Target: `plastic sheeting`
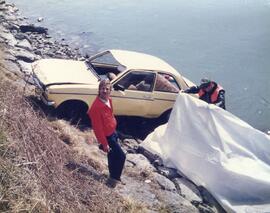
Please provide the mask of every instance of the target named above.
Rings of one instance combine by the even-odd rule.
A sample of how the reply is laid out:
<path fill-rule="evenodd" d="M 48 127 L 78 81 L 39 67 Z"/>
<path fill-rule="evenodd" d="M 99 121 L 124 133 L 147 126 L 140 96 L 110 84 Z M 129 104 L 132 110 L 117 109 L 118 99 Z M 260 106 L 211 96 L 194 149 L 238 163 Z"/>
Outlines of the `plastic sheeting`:
<path fill-rule="evenodd" d="M 213 195 L 226 211 L 231 212 L 270 212 L 270 137 L 264 133 L 255 129 L 248 124 L 232 114 L 212 104 L 208 104 L 189 95 L 181 93 L 177 98 L 168 123 L 159 127 L 145 139 L 141 145 L 149 151 L 159 155 L 164 161 L 167 166 L 172 166 L 180 171 L 196 184 L 204 186 Z"/>

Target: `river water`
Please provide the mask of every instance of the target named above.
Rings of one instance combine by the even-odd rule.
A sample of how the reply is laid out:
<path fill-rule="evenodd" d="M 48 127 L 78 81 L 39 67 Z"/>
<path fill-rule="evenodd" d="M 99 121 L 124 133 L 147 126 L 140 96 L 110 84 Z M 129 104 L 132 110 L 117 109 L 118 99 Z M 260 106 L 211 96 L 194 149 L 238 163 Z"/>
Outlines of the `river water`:
<path fill-rule="evenodd" d="M 208 77 L 220 83 L 226 89 L 226 105 L 228 110 L 254 127 L 264 131 L 270 128 L 270 4 L 270 0 L 170 0 L 166 1 L 150 0 L 111 0 L 107 1 L 87 0 L 63 0 L 59 1 L 53 0 L 10 0 L 19 8 L 22 15 L 28 17 L 32 23 L 36 23 L 49 28 L 49 33 L 58 40 L 63 38 L 73 46 L 78 47 L 85 53 L 93 54 L 98 51 L 111 48 L 139 51 L 155 55 L 165 60 L 193 82 L 198 83 L 202 77 Z M 42 23 L 36 22 L 39 16 L 45 18 Z"/>

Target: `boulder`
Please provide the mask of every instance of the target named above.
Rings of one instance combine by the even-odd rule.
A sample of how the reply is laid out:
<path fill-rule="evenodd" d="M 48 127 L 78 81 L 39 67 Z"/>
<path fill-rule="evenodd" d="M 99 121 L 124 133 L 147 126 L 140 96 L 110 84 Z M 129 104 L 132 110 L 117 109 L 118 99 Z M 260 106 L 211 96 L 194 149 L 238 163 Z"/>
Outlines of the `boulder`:
<path fill-rule="evenodd" d="M 200 193 L 196 186 L 191 182 L 185 178 L 176 178 L 173 180 L 181 195 L 191 202 L 194 201 L 202 202 L 202 198 L 200 197 Z"/>
<path fill-rule="evenodd" d="M 0 34 L 0 41 L 2 41 L 9 45 L 14 47 L 17 43 L 17 41 L 13 35 L 14 34 L 3 32 Z"/>
<path fill-rule="evenodd" d="M 157 173 L 153 173 L 153 179 L 158 183 L 161 188 L 162 189 L 164 190 L 176 192 L 176 188 L 174 183 L 170 180 L 162 175 L 161 175 Z"/>
<path fill-rule="evenodd" d="M 20 41 L 14 46 L 30 51 L 34 50 L 33 49 L 32 46 L 28 40 L 26 39 L 24 39 Z"/>
<path fill-rule="evenodd" d="M 32 68 L 31 63 L 28 63 L 24 61 L 20 60 L 18 60 L 18 63 L 20 67 L 22 72 L 29 75 L 30 74 L 32 73 Z"/>
<path fill-rule="evenodd" d="M 20 28 L 21 32 L 25 33 L 26 32 L 34 32 L 40 34 L 46 34 L 48 33 L 48 29 L 44 27 L 36 26 L 31 24 L 29 25 L 21 25 Z"/>
<path fill-rule="evenodd" d="M 28 63 L 34 62 L 35 60 L 40 59 L 37 56 L 25 50 L 26 51 L 23 51 L 20 49 L 16 50 L 11 51 L 11 53 L 19 60 L 21 60 Z"/>
<path fill-rule="evenodd" d="M 140 171 L 146 171 L 150 172 L 151 171 L 155 171 L 155 169 L 150 163 L 146 157 L 140 154 L 127 154 L 126 157 L 128 162 L 130 162 L 133 166 L 131 167 L 133 167 Z"/>

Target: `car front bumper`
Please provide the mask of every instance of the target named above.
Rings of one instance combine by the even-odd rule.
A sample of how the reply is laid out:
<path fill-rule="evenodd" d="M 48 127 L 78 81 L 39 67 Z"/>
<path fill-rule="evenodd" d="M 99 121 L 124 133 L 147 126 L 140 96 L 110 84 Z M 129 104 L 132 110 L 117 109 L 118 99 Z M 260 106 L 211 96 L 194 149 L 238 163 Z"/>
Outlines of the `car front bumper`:
<path fill-rule="evenodd" d="M 32 77 L 34 83 L 35 89 L 35 96 L 45 104 L 45 105 L 50 106 L 54 106 L 55 104 L 55 102 L 54 101 L 50 101 L 47 97 L 46 92 L 46 87 L 40 83 L 39 79 L 34 75 Z"/>

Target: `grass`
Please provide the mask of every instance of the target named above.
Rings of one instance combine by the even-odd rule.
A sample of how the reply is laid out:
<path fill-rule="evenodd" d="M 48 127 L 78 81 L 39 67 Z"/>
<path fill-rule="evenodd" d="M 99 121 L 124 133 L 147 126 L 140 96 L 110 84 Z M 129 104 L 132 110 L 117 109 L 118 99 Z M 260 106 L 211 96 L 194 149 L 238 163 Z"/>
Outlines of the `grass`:
<path fill-rule="evenodd" d="M 86 133 L 80 132 L 74 128 L 60 121 L 49 121 L 44 113 L 40 110 L 36 109 L 24 96 L 24 91 L 22 87 L 16 83 L 16 77 L 9 73 L 0 56 L 0 212 L 143 212 L 143 207 L 131 201 L 127 201 L 105 185 L 103 181 L 104 177 L 103 170 L 107 169 L 103 162 L 97 158 L 97 152 L 93 151 L 89 151 L 89 147 L 82 148 L 79 142 L 83 141 L 92 140 L 89 132 Z M 73 168 L 68 168 L 67 165 L 73 165 Z"/>
<path fill-rule="evenodd" d="M 123 198 L 113 190 L 109 188 L 104 184 L 106 177 L 105 171 L 108 172 L 106 164 L 107 160 L 105 155 L 98 150 L 96 142 L 91 131 L 82 131 L 72 126 L 67 122 L 60 120 L 54 120 L 50 118 L 34 103 L 28 98 L 26 98 L 28 91 L 24 88 L 20 77 L 10 72 L 3 59 L 3 49 L 0 45 L 0 212 L 113 212 L 124 213 L 146 212 L 146 207 L 128 198 Z"/>

